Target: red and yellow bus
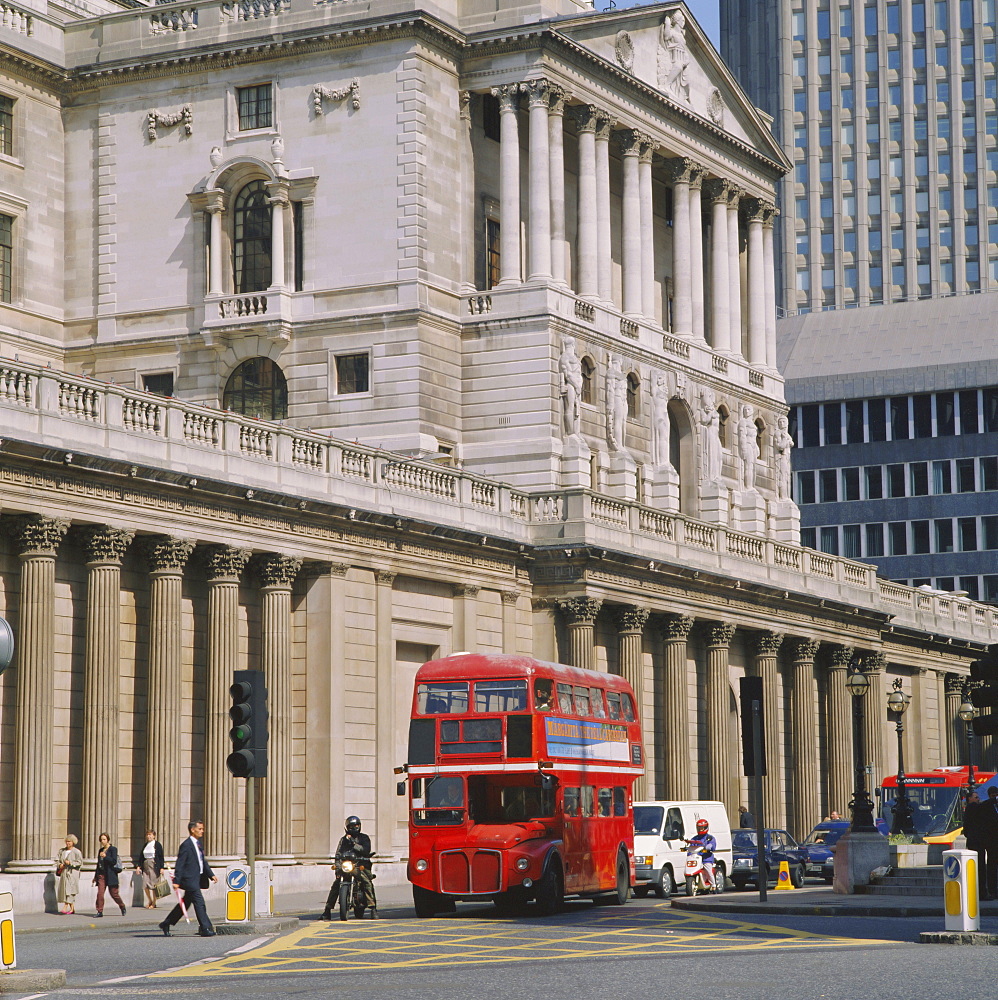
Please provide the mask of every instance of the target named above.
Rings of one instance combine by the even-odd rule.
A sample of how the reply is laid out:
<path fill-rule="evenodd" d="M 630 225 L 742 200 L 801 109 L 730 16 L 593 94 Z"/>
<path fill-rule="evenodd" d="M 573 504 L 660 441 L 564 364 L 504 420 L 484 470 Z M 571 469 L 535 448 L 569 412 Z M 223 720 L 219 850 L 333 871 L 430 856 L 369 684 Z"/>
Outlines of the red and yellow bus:
<path fill-rule="evenodd" d="M 408 782 L 410 847 L 408 869 L 418 916 L 453 911 L 457 900 L 493 900 L 499 909 L 512 912 L 533 899 L 540 913 L 556 913 L 567 895 L 593 896 L 610 893 L 618 904 L 626 902 L 634 879 L 632 785 L 644 769 L 641 736 L 631 687 L 623 678 L 517 656 L 462 653 L 424 664 L 416 674 L 405 774 Z"/>
<path fill-rule="evenodd" d="M 904 781 L 905 793 L 912 810 L 912 824 L 916 838 L 941 838 L 941 843 L 953 839 L 962 825 L 966 791 L 971 777 L 968 767 L 947 766 L 924 772 L 906 773 Z M 885 778 L 879 790 L 878 828 L 888 834 L 893 827 L 894 805 L 898 792 L 897 774 Z M 976 787 L 989 782 L 995 775 L 993 771 L 981 770 L 975 767 L 973 777 Z"/>

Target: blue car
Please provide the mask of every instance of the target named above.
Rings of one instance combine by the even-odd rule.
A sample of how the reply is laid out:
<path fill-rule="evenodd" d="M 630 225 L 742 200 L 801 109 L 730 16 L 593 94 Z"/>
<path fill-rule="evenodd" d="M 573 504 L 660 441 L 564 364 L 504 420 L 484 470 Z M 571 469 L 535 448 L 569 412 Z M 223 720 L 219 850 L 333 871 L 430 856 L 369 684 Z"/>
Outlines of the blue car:
<path fill-rule="evenodd" d="M 846 820 L 824 821 L 816 825 L 801 845 L 807 856 L 806 875 L 823 878 L 830 885 L 833 880 L 834 862 L 833 855 L 830 849 L 850 827 L 850 822 Z"/>
<path fill-rule="evenodd" d="M 780 862 L 788 862 L 791 884 L 796 888 L 803 886 L 807 862 L 807 854 L 785 830 L 769 829 L 765 831 L 766 841 L 766 858 L 769 883 L 776 883 Z M 732 867 L 729 878 L 736 890 L 745 889 L 749 883 L 758 883 L 756 832 L 749 830 L 732 831 Z"/>

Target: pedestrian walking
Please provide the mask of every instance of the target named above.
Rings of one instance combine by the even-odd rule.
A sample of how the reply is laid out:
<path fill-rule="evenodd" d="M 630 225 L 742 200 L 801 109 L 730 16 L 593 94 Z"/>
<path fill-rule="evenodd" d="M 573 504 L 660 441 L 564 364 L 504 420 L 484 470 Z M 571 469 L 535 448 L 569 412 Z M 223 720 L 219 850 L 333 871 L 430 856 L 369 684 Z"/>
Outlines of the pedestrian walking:
<path fill-rule="evenodd" d="M 96 915 L 99 918 L 103 916 L 105 890 L 118 905 L 123 916 L 127 912 L 119 892 L 119 876 L 122 866 L 117 849 L 111 842 L 109 834 L 102 832 L 99 836 L 99 843 L 93 884 L 97 886 Z"/>
<path fill-rule="evenodd" d="M 998 786 L 992 785 L 988 788 L 988 799 L 980 804 L 981 832 L 980 842 L 984 853 L 979 852 L 979 862 L 986 870 L 986 891 L 981 897 L 986 900 L 998 898 Z"/>
<path fill-rule="evenodd" d="M 739 829 L 754 829 L 756 825 L 754 818 L 745 805 L 743 805 L 738 807 L 739 819 Z"/>
<path fill-rule="evenodd" d="M 189 836 L 180 844 L 173 876 L 175 884 L 184 892 L 183 905 L 179 902 L 159 926 L 165 937 L 171 936 L 171 928 L 183 917 L 183 909 L 193 907 L 198 921 L 200 936 L 210 937 L 216 934 L 208 917 L 202 891 L 217 879 L 204 856 L 200 840 L 204 833 L 204 823 L 198 820 L 188 823 Z"/>
<path fill-rule="evenodd" d="M 135 871 L 140 871 L 142 875 L 144 892 L 146 900 L 145 908 L 157 908 L 156 887 L 160 880 L 162 872 L 165 866 L 165 859 L 162 844 L 158 841 L 156 831 L 151 829 L 146 831 L 146 841 L 140 853 L 133 859 Z"/>
<path fill-rule="evenodd" d="M 984 899 L 988 897 L 986 874 L 986 852 L 983 837 L 983 820 L 982 805 L 977 791 L 973 790 L 968 793 L 964 809 L 963 830 L 967 850 L 974 851 L 978 854 L 977 870 L 978 878 L 979 898 Z"/>
<path fill-rule="evenodd" d="M 75 914 L 75 901 L 79 888 L 79 875 L 83 862 L 83 855 L 77 847 L 78 839 L 74 834 L 67 834 L 64 842 L 65 846 L 59 850 L 56 861 L 57 891 L 57 900 L 60 905 L 60 913 L 64 915 Z"/>

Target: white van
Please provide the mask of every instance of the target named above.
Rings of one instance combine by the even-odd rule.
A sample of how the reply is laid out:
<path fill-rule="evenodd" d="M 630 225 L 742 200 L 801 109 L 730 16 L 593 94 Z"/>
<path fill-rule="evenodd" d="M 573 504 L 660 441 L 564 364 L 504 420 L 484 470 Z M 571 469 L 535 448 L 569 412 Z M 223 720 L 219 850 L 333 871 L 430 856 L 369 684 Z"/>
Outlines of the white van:
<path fill-rule="evenodd" d="M 696 821 L 703 818 L 709 822 L 709 831 L 718 842 L 715 854 L 719 888 L 725 888 L 725 877 L 730 874 L 732 866 L 732 842 L 729 822 L 723 802 L 715 801 L 650 801 L 633 803 L 635 836 L 634 843 L 636 877 L 635 894 L 642 897 L 652 890 L 661 898 L 667 898 L 685 879 L 686 848 L 682 840 L 696 836 Z"/>

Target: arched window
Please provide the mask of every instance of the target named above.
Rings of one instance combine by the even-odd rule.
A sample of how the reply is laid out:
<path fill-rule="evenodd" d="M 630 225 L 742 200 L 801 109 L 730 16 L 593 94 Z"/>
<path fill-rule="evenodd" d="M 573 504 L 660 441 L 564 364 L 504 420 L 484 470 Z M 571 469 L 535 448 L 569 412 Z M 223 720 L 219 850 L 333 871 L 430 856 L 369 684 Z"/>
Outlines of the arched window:
<path fill-rule="evenodd" d="M 255 180 L 243 187 L 236 196 L 233 205 L 233 259 L 235 292 L 239 294 L 266 290 L 271 284 L 272 276 L 271 261 L 272 217 L 264 180 Z"/>
<path fill-rule="evenodd" d="M 627 376 L 627 417 L 634 420 L 640 416 L 640 379 L 636 373 L 631 372 Z"/>
<path fill-rule="evenodd" d="M 265 419 L 279 420 L 287 418 L 287 381 L 281 369 L 269 358 L 257 357 L 245 361 L 236 368 L 228 379 L 223 396 L 224 408 L 243 415 Z"/>
<path fill-rule="evenodd" d="M 595 365 L 593 360 L 587 356 L 582 358 L 581 362 L 582 372 L 582 380 L 581 402 L 585 404 L 594 405 L 595 403 L 594 385 L 595 381 Z"/>

